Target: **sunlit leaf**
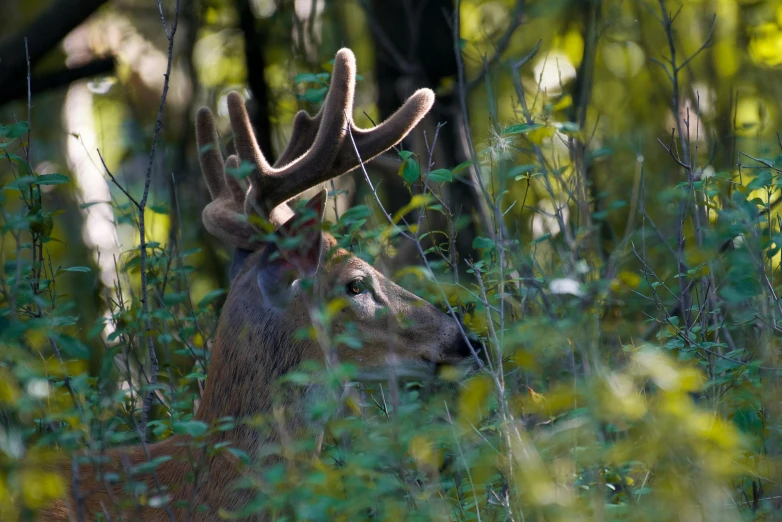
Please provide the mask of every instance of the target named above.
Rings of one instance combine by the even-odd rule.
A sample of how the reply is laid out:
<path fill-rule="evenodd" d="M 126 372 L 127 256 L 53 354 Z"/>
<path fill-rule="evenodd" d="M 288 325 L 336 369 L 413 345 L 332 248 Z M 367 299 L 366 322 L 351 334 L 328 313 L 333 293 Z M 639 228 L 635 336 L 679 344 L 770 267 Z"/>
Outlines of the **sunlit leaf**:
<path fill-rule="evenodd" d="M 513 125 L 507 128 L 503 131 L 503 135 L 526 134 L 543 127 L 543 125 L 538 123 L 522 123 L 520 124 Z"/>

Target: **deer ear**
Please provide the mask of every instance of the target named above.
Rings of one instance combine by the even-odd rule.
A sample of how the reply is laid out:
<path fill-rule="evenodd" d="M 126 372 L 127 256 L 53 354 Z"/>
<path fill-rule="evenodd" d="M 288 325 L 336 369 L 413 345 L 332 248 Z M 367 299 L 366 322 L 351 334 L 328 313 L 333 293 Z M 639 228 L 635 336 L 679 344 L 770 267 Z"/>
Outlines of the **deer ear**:
<path fill-rule="evenodd" d="M 291 295 L 294 282 L 301 278 L 311 277 L 317 273 L 321 257 L 322 243 L 321 225 L 323 220 L 327 192 L 323 190 L 314 196 L 277 230 L 278 241 L 267 246 L 261 257 L 258 275 L 258 283 L 266 299 L 273 303 L 282 305 Z"/>
<path fill-rule="evenodd" d="M 302 277 L 311 277 L 316 273 L 320 263 L 322 241 L 321 226 L 323 219 L 327 194 L 326 190 L 321 190 L 307 202 L 305 206 L 295 212 L 293 216 L 281 226 L 278 232 L 283 239 L 282 254 L 287 260 L 297 268 Z"/>

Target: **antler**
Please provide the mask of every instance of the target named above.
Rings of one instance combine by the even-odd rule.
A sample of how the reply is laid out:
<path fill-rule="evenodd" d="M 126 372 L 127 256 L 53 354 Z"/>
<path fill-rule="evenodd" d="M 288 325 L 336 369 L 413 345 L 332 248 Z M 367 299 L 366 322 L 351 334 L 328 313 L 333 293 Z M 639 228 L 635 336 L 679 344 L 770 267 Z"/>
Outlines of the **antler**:
<path fill-rule="evenodd" d="M 371 129 L 360 129 L 355 126 L 352 116 L 355 79 L 355 57 L 350 49 L 341 49 L 336 56 L 330 88 L 320 112 L 312 118 L 303 110 L 295 116 L 291 139 L 279 159 L 273 166 L 268 163 L 256 141 L 242 97 L 236 92 L 228 94 L 228 111 L 238 157 L 231 156 L 224 165 L 219 149 L 213 117 L 207 108 L 202 108 L 198 113 L 196 131 L 201 160 L 201 168 L 213 200 L 203 211 L 204 226 L 213 234 L 237 246 L 250 249 L 258 244 L 251 239 L 254 234 L 252 226 L 240 215 L 255 212 L 268 217 L 277 227 L 293 214 L 285 202 L 312 187 L 350 171 L 396 145 L 411 131 L 430 109 L 434 101 L 434 93 L 428 89 L 419 89 L 386 121 Z M 246 195 L 238 181 L 226 170 L 239 165 L 240 161 L 248 162 L 255 167 L 249 178 L 250 188 Z M 347 136 L 348 128 L 353 139 Z M 353 140 L 359 155 L 354 151 Z"/>

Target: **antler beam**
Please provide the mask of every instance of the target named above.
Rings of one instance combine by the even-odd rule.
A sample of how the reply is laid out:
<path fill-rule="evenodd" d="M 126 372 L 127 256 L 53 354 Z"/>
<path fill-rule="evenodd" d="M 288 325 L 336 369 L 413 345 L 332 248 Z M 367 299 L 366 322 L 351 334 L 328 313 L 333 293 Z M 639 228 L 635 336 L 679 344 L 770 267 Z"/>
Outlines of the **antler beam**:
<path fill-rule="evenodd" d="M 245 195 L 237 180 L 228 174 L 219 151 L 213 117 L 206 108 L 199 110 L 197 122 L 197 140 L 201 153 L 201 168 L 214 201 L 204 209 L 204 224 L 210 232 L 244 248 L 253 243 L 251 234 L 244 239 L 236 239 L 252 229 L 246 219 L 237 223 L 238 213 L 242 211 L 246 214 L 256 212 L 271 219 L 275 222 L 291 214 L 285 202 L 312 187 L 350 171 L 396 145 L 412 130 L 431 108 L 434 102 L 434 93 L 428 89 L 418 90 L 386 121 L 371 129 L 361 129 L 356 127 L 352 117 L 355 82 L 355 57 L 349 49 L 341 49 L 336 55 L 330 88 L 320 112 L 312 118 L 303 110 L 296 115 L 290 142 L 274 166 L 269 164 L 257 143 L 242 97 L 236 92 L 228 94 L 228 111 L 239 161 L 248 162 L 255 167 L 249 177 L 250 189 Z M 349 130 L 360 153 L 356 155 L 351 139 L 346 139 Z"/>

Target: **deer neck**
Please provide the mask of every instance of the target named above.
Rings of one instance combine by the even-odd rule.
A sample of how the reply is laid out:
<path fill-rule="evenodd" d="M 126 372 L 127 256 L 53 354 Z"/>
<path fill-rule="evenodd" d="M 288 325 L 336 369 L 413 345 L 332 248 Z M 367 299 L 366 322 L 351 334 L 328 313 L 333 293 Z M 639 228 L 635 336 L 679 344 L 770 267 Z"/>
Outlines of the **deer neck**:
<path fill-rule="evenodd" d="M 238 275 L 223 309 L 214 343 L 206 385 L 196 418 L 210 424 L 229 416 L 235 418 L 235 427 L 218 435 L 222 440 L 231 440 L 233 445 L 251 454 L 257 450 L 260 443 L 276 441 L 279 437 L 276 430 L 269 429 L 260 431 L 255 427 L 246 425 L 243 420 L 259 415 L 270 418 L 276 408 L 286 410 L 286 426 L 276 426 L 285 430 L 296 429 L 301 425 L 294 403 L 299 397 L 289 393 L 275 393 L 275 385 L 279 378 L 302 362 L 304 349 L 294 340 L 295 326 L 288 311 L 263 306 L 263 298 L 255 280 L 255 272 L 251 270 Z"/>

